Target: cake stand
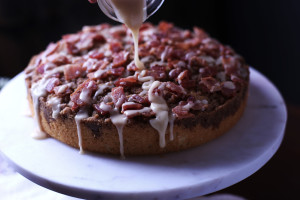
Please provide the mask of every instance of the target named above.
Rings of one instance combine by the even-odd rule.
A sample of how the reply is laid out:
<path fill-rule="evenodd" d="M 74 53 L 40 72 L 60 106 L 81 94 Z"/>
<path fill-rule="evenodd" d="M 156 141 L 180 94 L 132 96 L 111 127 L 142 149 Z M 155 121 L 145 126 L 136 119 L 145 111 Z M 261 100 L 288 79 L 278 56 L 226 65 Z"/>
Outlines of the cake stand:
<path fill-rule="evenodd" d="M 244 115 L 236 125 L 229 132 L 215 140 L 199 147 L 177 153 L 172 153 L 158 156 L 128 157 L 124 160 L 117 157 L 88 153 L 81 155 L 77 149 L 68 146 L 52 138 L 41 140 L 36 140 L 30 137 L 36 126 L 32 118 L 27 115 L 29 109 L 26 100 L 26 91 L 24 83 L 24 73 L 20 74 L 10 81 L 0 94 L 0 150 L 12 166 L 22 175 L 36 183 L 51 190 L 76 197 L 88 199 L 183 199 L 190 198 L 211 193 L 227 187 L 240 181 L 251 175 L 264 165 L 274 154 L 279 147 L 283 138 L 287 117 L 287 113 L 284 100 L 274 85 L 259 72 L 251 67 L 249 99 Z"/>

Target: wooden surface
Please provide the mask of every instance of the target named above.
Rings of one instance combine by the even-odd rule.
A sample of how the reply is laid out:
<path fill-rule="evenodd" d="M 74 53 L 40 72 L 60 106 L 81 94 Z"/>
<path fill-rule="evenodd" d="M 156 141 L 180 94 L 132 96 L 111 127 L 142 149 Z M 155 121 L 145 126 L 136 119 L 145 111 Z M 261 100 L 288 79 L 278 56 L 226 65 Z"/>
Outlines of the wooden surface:
<path fill-rule="evenodd" d="M 284 139 L 279 149 L 272 159 L 263 167 L 257 172 L 243 181 L 223 190 L 222 190 L 217 193 L 229 193 L 239 195 L 249 199 L 257 200 L 264 199 L 300 199 L 300 180 L 300 127 L 299 129 L 300 122 L 300 106 L 292 105 L 288 105 L 288 119 Z"/>

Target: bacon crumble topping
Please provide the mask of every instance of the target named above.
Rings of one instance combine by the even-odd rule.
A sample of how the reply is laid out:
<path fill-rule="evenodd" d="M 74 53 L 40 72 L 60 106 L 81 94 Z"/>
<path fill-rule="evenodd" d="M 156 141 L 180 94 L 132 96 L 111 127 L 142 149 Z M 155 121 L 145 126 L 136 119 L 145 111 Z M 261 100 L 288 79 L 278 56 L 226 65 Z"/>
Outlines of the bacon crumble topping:
<path fill-rule="evenodd" d="M 139 55 L 145 66 L 145 71 L 140 72 L 134 63 L 133 43 L 130 32 L 125 26 L 112 26 L 105 24 L 94 26 L 84 27 L 79 33 L 66 35 L 56 43 L 51 43 L 44 52 L 40 53 L 26 70 L 27 78 L 33 83 L 45 78 L 49 79 L 46 86 L 47 98 L 57 97 L 62 98 L 62 110 L 68 106 L 73 112 L 78 112 L 82 107 L 89 108 L 95 117 L 108 118 L 110 109 L 117 108 L 120 113 L 126 113 L 128 118 L 139 116 L 146 118 L 153 117 L 154 113 L 149 109 L 150 103 L 145 89 L 147 80 L 158 81 L 164 84 L 163 87 L 156 88 L 155 91 L 163 96 L 171 112 L 179 119 L 194 117 L 198 113 L 211 111 L 222 105 L 227 100 L 235 96 L 247 82 L 249 75 L 248 66 L 243 59 L 230 48 L 209 37 L 202 29 L 196 28 L 192 31 L 180 29 L 167 22 L 161 22 L 157 27 L 146 22 L 141 28 L 139 42 Z M 109 81 L 114 87 L 104 89 L 99 86 Z M 49 71 L 62 66 L 64 70 L 49 75 Z M 136 109 L 140 112 L 128 112 Z"/>

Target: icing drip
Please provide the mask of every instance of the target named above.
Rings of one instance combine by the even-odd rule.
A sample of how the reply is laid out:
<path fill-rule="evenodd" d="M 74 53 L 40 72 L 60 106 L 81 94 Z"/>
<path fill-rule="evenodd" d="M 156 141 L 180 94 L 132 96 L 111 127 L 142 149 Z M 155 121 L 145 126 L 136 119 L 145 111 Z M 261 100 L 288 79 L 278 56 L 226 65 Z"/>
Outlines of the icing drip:
<path fill-rule="evenodd" d="M 76 114 L 75 119 L 76 124 L 77 128 L 78 142 L 78 143 L 80 150 L 80 152 L 78 153 L 83 154 L 84 152 L 82 146 L 82 141 L 81 126 L 81 120 L 84 119 L 88 118 L 88 114 L 87 111 L 83 110 L 81 110 Z"/>
<path fill-rule="evenodd" d="M 38 127 L 31 133 L 31 137 L 35 139 L 43 139 L 47 138 L 47 134 L 45 132 L 41 131 L 39 127 Z"/>
<path fill-rule="evenodd" d="M 104 90 L 108 88 L 113 88 L 114 86 L 112 82 L 107 82 L 107 83 L 99 85 L 98 88 L 98 89 L 95 93 L 93 99 L 96 99 L 97 96 L 101 94 L 103 94 Z"/>
<path fill-rule="evenodd" d="M 166 144 L 165 139 L 166 130 L 168 125 L 169 120 L 168 111 L 168 107 L 165 100 L 164 100 L 162 96 L 156 93 L 154 93 L 154 89 L 158 87 L 162 87 L 160 82 L 159 81 L 155 81 L 151 86 L 148 92 L 148 96 L 150 103 L 151 101 L 151 105 L 150 107 L 155 114 L 156 114 L 156 118 L 151 120 L 150 121 L 151 126 L 158 131 L 159 135 L 159 143 L 161 148 L 165 147 Z"/>
<path fill-rule="evenodd" d="M 59 72 L 63 72 L 64 68 L 64 66 L 62 66 L 53 69 L 49 71 L 45 71 L 45 76 L 40 80 L 35 83 L 32 84 L 31 93 L 33 102 L 34 112 L 34 117 L 35 117 L 38 124 L 39 129 L 36 131 L 39 133 L 32 134 L 33 138 L 37 138 L 39 139 L 47 137 L 47 134 L 43 132 L 41 124 L 41 121 L 39 111 L 39 99 L 40 97 L 44 97 L 47 94 L 46 87 L 49 82 L 50 79 L 48 79 L 50 76 L 54 74 Z"/>
<path fill-rule="evenodd" d="M 140 60 L 138 54 L 138 43 L 139 29 L 146 18 L 146 10 L 144 10 L 145 4 L 145 0 L 111 0 L 113 8 L 114 8 L 117 18 L 122 22 L 131 30 L 134 42 L 134 48 L 135 52 L 134 57 L 135 65 L 141 70 L 145 68 L 143 63 Z"/>
<path fill-rule="evenodd" d="M 55 97 L 53 97 L 49 99 L 48 102 L 51 105 L 52 109 L 52 118 L 56 119 L 58 115 L 60 112 L 60 108 L 61 98 Z"/>
<path fill-rule="evenodd" d="M 169 129 L 170 133 L 170 141 L 173 141 L 174 139 L 174 135 L 173 131 L 174 125 L 175 116 L 172 112 L 169 116 L 169 127 L 170 131 Z"/>
<path fill-rule="evenodd" d="M 110 118 L 112 122 L 116 127 L 118 132 L 120 145 L 120 150 L 121 158 L 123 159 L 125 158 L 124 153 L 123 136 L 123 129 L 126 123 L 127 123 L 127 119 L 126 115 L 120 114 L 118 109 L 116 108 L 110 112 L 111 117 Z"/>

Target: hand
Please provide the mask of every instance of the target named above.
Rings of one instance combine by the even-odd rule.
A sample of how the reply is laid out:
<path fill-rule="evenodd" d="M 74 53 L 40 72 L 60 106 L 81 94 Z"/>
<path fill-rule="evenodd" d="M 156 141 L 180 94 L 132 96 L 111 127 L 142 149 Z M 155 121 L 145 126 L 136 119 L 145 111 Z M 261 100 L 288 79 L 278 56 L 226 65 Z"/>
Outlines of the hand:
<path fill-rule="evenodd" d="M 87 0 L 91 3 L 96 3 L 98 1 L 96 0 Z"/>

